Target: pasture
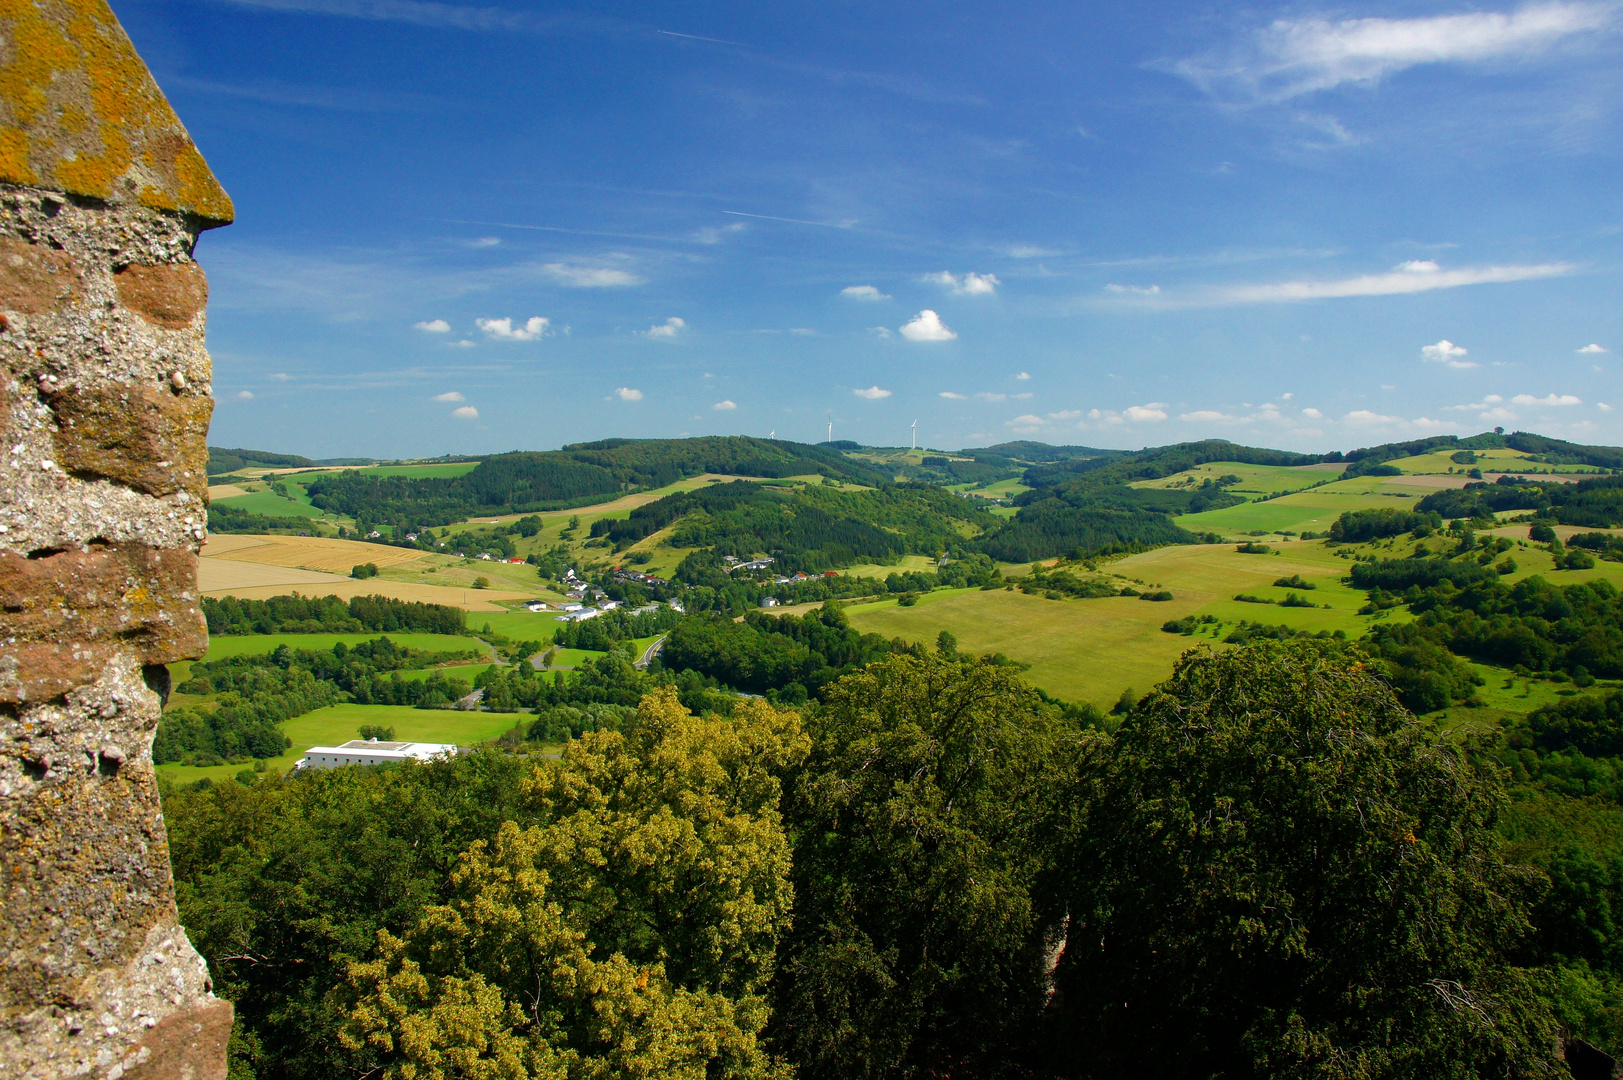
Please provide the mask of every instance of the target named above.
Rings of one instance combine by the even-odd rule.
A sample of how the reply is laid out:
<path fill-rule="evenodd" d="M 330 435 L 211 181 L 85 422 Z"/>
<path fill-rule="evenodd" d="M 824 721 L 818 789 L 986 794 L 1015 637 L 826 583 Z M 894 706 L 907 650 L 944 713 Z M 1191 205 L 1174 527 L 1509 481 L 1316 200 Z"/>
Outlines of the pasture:
<path fill-rule="evenodd" d="M 1427 492 L 1423 489 L 1391 488 L 1382 477 L 1360 477 L 1245 504 L 1177 517 L 1176 522 L 1180 527 L 1195 532 L 1213 531 L 1226 536 L 1244 535 L 1254 530 L 1303 532 L 1307 531 L 1324 532 L 1344 511 L 1387 507 L 1410 509 Z"/>
<path fill-rule="evenodd" d="M 497 737 L 519 723 L 526 723 L 530 717 L 522 713 L 493 713 L 435 709 L 422 710 L 400 706 L 338 704 L 285 721 L 280 727 L 294 745 L 284 754 L 267 762 L 267 767 L 286 774 L 312 745 L 337 745 L 356 738 L 361 724 L 378 724 L 394 728 L 397 741 L 450 743 L 465 747 Z M 248 766 L 239 764 L 199 767 L 168 764 L 157 767 L 160 777 L 183 785 L 207 778 L 215 782 L 227 781 Z"/>
<path fill-rule="evenodd" d="M 1154 489 L 1174 489 L 1198 487 L 1208 480 L 1215 482 L 1226 475 L 1239 477 L 1239 482 L 1227 489 L 1237 495 L 1259 496 L 1298 491 L 1331 478 L 1345 468 L 1341 465 L 1283 466 L 1258 465 L 1235 462 L 1211 462 L 1162 478 L 1132 482 L 1131 487 Z"/>
<path fill-rule="evenodd" d="M 472 637 L 406 632 L 366 632 L 357 634 L 333 633 L 246 635 L 221 635 L 211 637 L 205 659 L 209 661 L 239 656 L 268 654 L 284 644 L 294 650 L 329 651 L 340 642 L 350 647 L 384 637 L 403 647 L 432 652 L 470 651 L 488 657 L 489 649 L 484 643 Z"/>
<path fill-rule="evenodd" d="M 287 498 L 266 489 L 212 500 L 214 505 L 267 516 L 288 517 L 294 516 L 318 519 L 324 517 L 324 512 L 305 501 Z"/>

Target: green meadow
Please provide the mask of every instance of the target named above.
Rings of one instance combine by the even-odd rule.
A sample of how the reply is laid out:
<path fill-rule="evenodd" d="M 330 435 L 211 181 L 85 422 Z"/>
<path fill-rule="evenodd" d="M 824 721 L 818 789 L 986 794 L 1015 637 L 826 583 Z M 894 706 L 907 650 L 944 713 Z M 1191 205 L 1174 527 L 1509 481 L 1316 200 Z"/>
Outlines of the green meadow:
<path fill-rule="evenodd" d="M 1306 531 L 1325 532 L 1341 513 L 1352 510 L 1386 507 L 1411 508 L 1428 492 L 1424 489 L 1391 485 L 1382 477 L 1360 477 L 1262 500 L 1196 514 L 1183 515 L 1174 520 L 1180 527 L 1196 532 L 1212 531 L 1227 536 L 1243 535 L 1256 530 L 1301 532 Z"/>
<path fill-rule="evenodd" d="M 497 737 L 514 726 L 527 720 L 526 714 L 472 712 L 440 709 L 417 709 L 400 706 L 343 704 L 332 706 L 288 720 L 280 726 L 293 744 L 287 753 L 267 761 L 267 768 L 286 773 L 312 745 L 337 745 L 356 738 L 361 724 L 379 724 L 393 728 L 397 741 L 444 743 L 468 746 Z M 193 767 L 171 764 L 158 767 L 159 776 L 177 783 L 190 783 L 206 777 L 219 783 L 252 766 L 232 765 Z"/>
<path fill-rule="evenodd" d="M 230 508 L 261 515 L 286 517 L 291 516 L 318 518 L 323 517 L 323 512 L 306 501 L 286 498 L 267 489 L 246 494 L 213 500 L 212 505 Z M 288 489 L 294 490 L 291 484 Z"/>
<path fill-rule="evenodd" d="M 211 636 L 206 661 L 236 656 L 267 654 L 285 643 L 289 648 L 326 652 L 340 642 L 350 647 L 385 636 L 397 645 L 420 650 L 438 652 L 473 650 L 481 654 L 488 654 L 488 647 L 473 637 L 404 632 L 370 632 L 357 634 L 335 633 L 248 635 Z"/>

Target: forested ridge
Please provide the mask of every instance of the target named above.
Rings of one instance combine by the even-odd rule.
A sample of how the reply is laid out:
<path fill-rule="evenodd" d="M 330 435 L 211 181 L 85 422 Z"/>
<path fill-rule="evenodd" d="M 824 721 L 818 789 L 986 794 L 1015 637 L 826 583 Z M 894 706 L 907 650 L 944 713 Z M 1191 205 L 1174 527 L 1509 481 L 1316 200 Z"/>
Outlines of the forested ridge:
<path fill-rule="evenodd" d="M 688 477 L 709 473 L 778 477 L 815 474 L 866 484 L 888 483 L 887 474 L 826 448 L 775 440 L 720 436 L 673 440 L 614 439 L 569 445 L 557 451 L 517 452 L 487 457 L 462 477 L 421 478 L 345 472 L 319 478 L 307 487 L 314 506 L 371 523 L 417 527 L 447 525 L 477 513 L 533 512 L 583 505 L 624 491 L 662 487 Z"/>

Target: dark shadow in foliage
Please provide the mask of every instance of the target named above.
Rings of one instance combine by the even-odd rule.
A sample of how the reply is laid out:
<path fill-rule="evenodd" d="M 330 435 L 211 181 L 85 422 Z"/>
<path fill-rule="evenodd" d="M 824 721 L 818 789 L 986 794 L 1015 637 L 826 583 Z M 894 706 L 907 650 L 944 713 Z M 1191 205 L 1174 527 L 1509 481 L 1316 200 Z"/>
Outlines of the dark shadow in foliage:
<path fill-rule="evenodd" d="M 1113 752 L 1095 757 L 1085 773 L 1097 792 L 1066 849 L 1072 869 L 1071 922 L 1060 964 L 1050 1032 L 1053 1071 L 1063 1075 L 1178 1080 L 1319 1075 L 1528 1077 L 1555 1070 L 1556 1023 L 1537 995 L 1538 979 L 1508 960 L 1527 938 L 1536 877 L 1502 862 L 1494 827 L 1503 796 L 1491 770 L 1479 769 L 1465 750 L 1418 727 L 1383 683 L 1340 647 L 1290 643 L 1184 656 L 1172 678 L 1140 703 L 1116 733 Z"/>
<path fill-rule="evenodd" d="M 796 916 L 775 977 L 774 1040 L 798 1066 L 802 1080 L 1000 1075 L 1010 1070 L 1030 1035 L 1043 1001 L 1044 928 L 1061 918 L 1046 891 L 1054 830 L 1045 821 L 1056 791 L 1063 790 L 1076 743 L 1056 714 L 1008 668 L 928 654 L 895 657 L 838 682 L 809 725 L 815 741 L 786 816 L 797 841 L 794 864 Z"/>

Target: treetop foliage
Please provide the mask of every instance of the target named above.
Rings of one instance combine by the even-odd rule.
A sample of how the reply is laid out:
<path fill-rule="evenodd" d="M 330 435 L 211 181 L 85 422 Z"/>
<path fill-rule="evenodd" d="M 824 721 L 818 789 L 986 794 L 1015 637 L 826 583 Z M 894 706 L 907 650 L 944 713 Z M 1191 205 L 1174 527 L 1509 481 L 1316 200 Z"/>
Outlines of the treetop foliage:
<path fill-rule="evenodd" d="M 1429 733 L 1412 720 L 1378 676 L 1341 646 L 1294 643 L 1186 654 L 1171 679 L 1141 701 L 1117 731 L 1112 754 L 1099 759 L 1098 788 L 1073 848 L 1075 926 L 1058 970 L 1069 1047 L 1105 1075 L 1154 1077 L 1542 1075 L 1556 1041 L 1553 1019 L 1537 1000 L 1537 979 L 1508 960 L 1529 934 L 1528 909 L 1537 892 L 1535 875 L 1505 865 L 1494 828 L 1503 797 L 1496 779 L 1465 748 Z"/>

